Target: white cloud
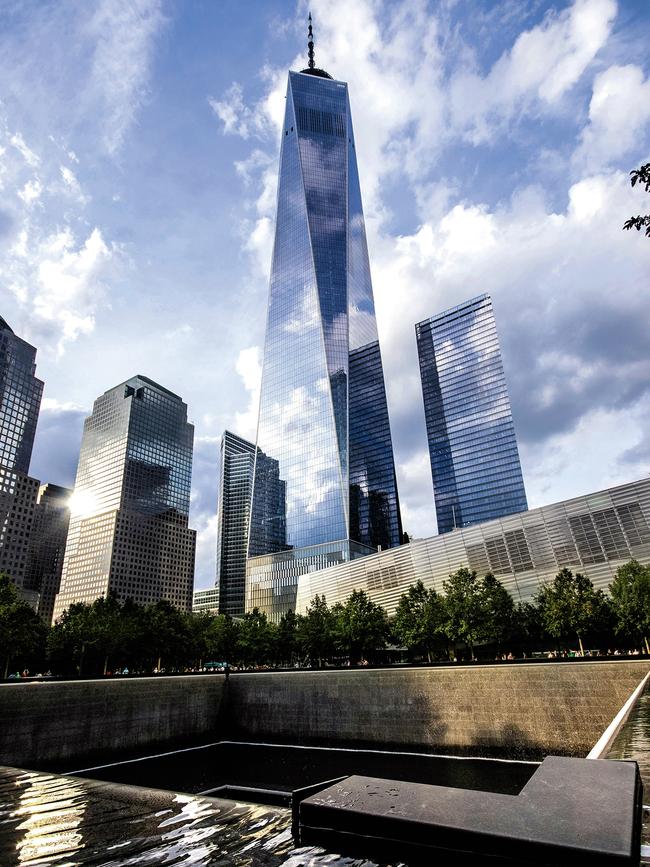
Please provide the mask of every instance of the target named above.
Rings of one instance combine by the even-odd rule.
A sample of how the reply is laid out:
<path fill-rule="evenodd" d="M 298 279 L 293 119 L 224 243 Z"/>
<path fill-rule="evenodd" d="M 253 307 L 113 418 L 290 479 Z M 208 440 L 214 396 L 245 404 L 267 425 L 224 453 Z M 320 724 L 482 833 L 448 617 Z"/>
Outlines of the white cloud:
<path fill-rule="evenodd" d="M 127 3 L 116 0 L 99 0 L 93 7 L 93 14 L 83 21 L 82 32 L 94 47 L 87 88 L 81 93 L 89 110 L 97 111 L 97 103 L 103 106 L 101 117 L 104 145 L 109 153 L 114 154 L 119 150 L 129 129 L 133 124 L 138 112 L 148 95 L 148 85 L 155 41 L 165 22 L 160 0 L 131 0 Z"/>
<path fill-rule="evenodd" d="M 249 397 L 247 408 L 245 412 L 237 412 L 235 416 L 235 433 L 255 443 L 256 438 L 260 388 L 262 371 L 260 347 L 254 346 L 240 351 L 236 364 L 236 371 L 241 378 Z"/>
<path fill-rule="evenodd" d="M 67 341 L 76 339 L 80 334 L 88 334 L 94 329 L 94 309 L 103 297 L 104 289 L 101 279 L 104 268 L 114 253 L 106 244 L 99 229 L 95 228 L 82 244 L 78 244 L 69 228 L 45 238 L 30 255 L 28 266 L 32 274 L 33 287 L 30 298 L 36 317 L 57 326 L 60 331 L 58 351 L 62 352 Z"/>
<path fill-rule="evenodd" d="M 42 398 L 41 407 L 41 412 L 59 413 L 64 412 L 75 412 L 85 410 L 82 406 L 74 402 L 68 401 L 59 401 L 58 399 L 46 396 Z"/>
<path fill-rule="evenodd" d="M 559 13 L 549 12 L 541 24 L 519 35 L 511 50 L 504 52 L 485 76 L 473 71 L 460 71 L 451 80 L 451 122 L 474 144 L 489 140 L 498 126 L 513 117 L 518 110 L 535 101 L 541 107 L 554 105 L 579 80 L 608 39 L 618 9 L 614 0 L 576 0 L 573 5 Z"/>
<path fill-rule="evenodd" d="M 40 198 L 43 188 L 39 180 L 37 178 L 27 182 L 22 189 L 18 191 L 17 195 L 27 205 Z"/>
<path fill-rule="evenodd" d="M 196 516 L 190 525 L 197 530 L 197 537 L 195 567 L 195 573 L 197 577 L 195 589 L 203 589 L 215 586 L 216 574 L 216 553 L 218 524 L 216 514 L 202 514 Z"/>
<path fill-rule="evenodd" d="M 582 132 L 580 144 L 574 157 L 575 163 L 584 166 L 583 170 L 593 170 L 612 163 L 637 148 L 644 138 L 644 132 L 650 121 L 650 79 L 644 77 L 643 70 L 635 65 L 619 66 L 613 65 L 595 77 L 589 110 L 589 123 Z"/>
<path fill-rule="evenodd" d="M 10 138 L 10 142 L 21 154 L 27 164 L 32 167 L 38 166 L 40 162 L 40 157 L 28 147 L 20 133 L 16 133 Z"/>
<path fill-rule="evenodd" d="M 223 124 L 223 134 L 236 134 L 247 140 L 251 132 L 251 126 L 254 112 L 244 104 L 242 87 L 234 81 L 230 88 L 224 95 L 222 101 L 211 98 L 207 99 L 209 104 L 215 114 Z"/>

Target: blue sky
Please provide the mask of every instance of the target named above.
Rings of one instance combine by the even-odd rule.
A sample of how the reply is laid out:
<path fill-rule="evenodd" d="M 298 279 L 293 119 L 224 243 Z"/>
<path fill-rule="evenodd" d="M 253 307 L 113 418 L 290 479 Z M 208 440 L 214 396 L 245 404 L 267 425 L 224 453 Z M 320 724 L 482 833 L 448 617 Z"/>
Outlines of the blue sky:
<path fill-rule="evenodd" d="M 483 291 L 493 298 L 531 507 L 640 477 L 650 472 L 650 241 L 619 229 L 627 215 L 648 211 L 649 197 L 628 185 L 628 170 L 650 159 L 650 5 L 644 0 L 579 0 L 574 3 L 362 0 L 313 0 L 317 63 L 349 83 L 404 521 L 413 536 L 431 535 L 436 527 L 412 324 Z M 38 368 L 46 389 L 31 472 L 43 480 L 72 485 L 84 418 L 98 394 L 138 372 L 150 376 L 184 397 L 196 429 L 191 525 L 198 529 L 197 587 L 214 582 L 218 445 L 224 427 L 254 438 L 286 70 L 304 67 L 306 3 L 286 2 L 123 0 L 0 0 L 0 314 L 39 349 Z"/>

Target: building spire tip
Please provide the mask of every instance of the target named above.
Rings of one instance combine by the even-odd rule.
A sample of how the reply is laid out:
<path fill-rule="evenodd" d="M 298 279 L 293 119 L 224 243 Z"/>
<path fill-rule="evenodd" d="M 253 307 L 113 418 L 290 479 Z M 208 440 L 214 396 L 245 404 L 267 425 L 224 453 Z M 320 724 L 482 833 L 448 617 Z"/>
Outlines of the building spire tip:
<path fill-rule="evenodd" d="M 314 50 L 313 32 L 312 23 L 312 19 L 311 12 L 309 12 L 308 19 L 308 65 L 309 69 L 315 69 Z"/>

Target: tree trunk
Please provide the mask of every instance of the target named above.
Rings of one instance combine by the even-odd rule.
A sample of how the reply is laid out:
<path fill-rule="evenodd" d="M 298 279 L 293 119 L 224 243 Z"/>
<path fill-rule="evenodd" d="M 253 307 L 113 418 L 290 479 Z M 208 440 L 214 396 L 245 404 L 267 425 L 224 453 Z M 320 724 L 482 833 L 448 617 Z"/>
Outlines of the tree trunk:
<path fill-rule="evenodd" d="M 7 656 L 4 671 L 4 676 L 3 674 L 4 679 L 7 679 L 8 675 L 9 668 L 10 658 L 11 657 Z M 647 639 L 646 641 L 646 646 L 647 644 Z"/>
<path fill-rule="evenodd" d="M 585 656 L 584 651 L 582 640 L 580 636 L 578 634 L 578 636 L 580 651 L 581 656 L 583 657 Z"/>
<path fill-rule="evenodd" d="M 161 668 L 161 656 L 158 657 L 157 666 L 157 671 L 160 672 Z"/>
<path fill-rule="evenodd" d="M 644 640 L 647 654 L 650 655 L 650 647 L 648 643 L 648 638 L 646 634 L 644 637 Z"/>
<path fill-rule="evenodd" d="M 109 659 L 107 654 L 105 657 L 103 672 L 103 675 L 106 676 L 108 668 L 108 663 Z"/>
<path fill-rule="evenodd" d="M 85 643 L 83 643 L 81 648 L 80 661 L 79 659 L 78 674 L 80 678 L 82 674 L 83 661 L 85 650 Z"/>

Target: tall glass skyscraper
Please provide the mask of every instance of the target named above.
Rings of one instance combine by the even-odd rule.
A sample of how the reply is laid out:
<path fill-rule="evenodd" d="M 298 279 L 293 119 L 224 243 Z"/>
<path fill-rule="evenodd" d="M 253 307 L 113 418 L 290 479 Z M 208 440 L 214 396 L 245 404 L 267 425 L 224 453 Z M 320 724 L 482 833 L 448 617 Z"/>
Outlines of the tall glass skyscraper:
<path fill-rule="evenodd" d="M 527 510 L 527 502 L 505 377 L 490 296 L 484 294 L 417 324 L 416 333 L 437 519 L 439 533 Z"/>
<path fill-rule="evenodd" d="M 286 483 L 286 534 L 282 539 L 270 522 L 256 519 L 265 512 L 258 505 L 265 493 L 256 470 L 249 549 L 247 606 L 257 605 L 274 617 L 294 607 L 298 574 L 401 543 L 401 524 L 388 412 L 376 321 L 347 84 L 314 67 L 311 43 L 309 68 L 289 74 L 280 160 L 276 229 L 271 273 L 257 446 L 278 461 L 280 478 Z"/>
<path fill-rule="evenodd" d="M 256 525 L 266 527 L 266 536 L 279 551 L 286 547 L 285 483 L 279 477 L 278 461 L 268 457 L 261 451 L 257 452 L 254 444 L 229 431 L 224 431 L 221 442 L 221 464 L 219 496 L 217 542 L 217 584 L 219 592 L 218 612 L 241 617 L 245 612 L 245 587 L 253 482 L 257 458 L 258 495 L 256 499 Z"/>
<path fill-rule="evenodd" d="M 17 336 L 2 317 L 0 317 L 0 465 L 23 474 L 28 474 L 43 389 L 43 382 L 36 378 L 35 348 Z"/>
<path fill-rule="evenodd" d="M 187 422 L 187 407 L 180 397 L 144 376 L 138 375 L 107 391 L 95 401 L 92 413 L 85 422 L 74 492 L 60 590 L 54 608 L 55 620 L 73 602 L 89 602 L 111 591 L 120 599 L 132 598 L 136 603 L 147 604 L 166 599 L 182 610 L 191 610 L 194 577 L 195 533 L 188 526 L 194 427 Z"/>

